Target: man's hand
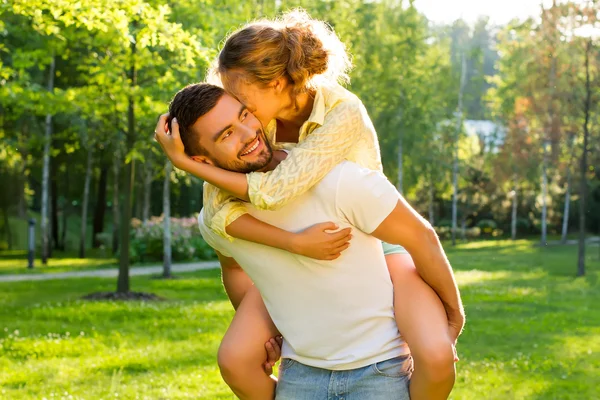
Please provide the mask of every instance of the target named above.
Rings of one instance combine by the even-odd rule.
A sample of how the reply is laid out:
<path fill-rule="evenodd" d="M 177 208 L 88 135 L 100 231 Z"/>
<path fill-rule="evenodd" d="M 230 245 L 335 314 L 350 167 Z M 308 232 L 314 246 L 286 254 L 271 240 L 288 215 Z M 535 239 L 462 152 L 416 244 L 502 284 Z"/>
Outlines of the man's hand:
<path fill-rule="evenodd" d="M 346 250 L 350 245 L 349 241 L 352 237 L 351 232 L 351 228 L 346 228 L 336 232 L 327 232 L 337 229 L 337 225 L 332 222 L 327 222 L 314 225 L 294 235 L 289 251 L 298 254 L 320 260 L 335 260 L 340 256 L 342 251 Z"/>
<path fill-rule="evenodd" d="M 265 348 L 267 352 L 267 361 L 263 365 L 264 370 L 267 375 L 271 375 L 273 372 L 273 368 L 277 361 L 280 359 L 281 355 L 282 340 L 283 340 L 282 336 L 278 336 L 272 339 L 265 343 Z"/>
<path fill-rule="evenodd" d="M 161 115 L 158 121 L 155 132 L 155 139 L 161 146 L 166 155 L 175 167 L 176 167 L 182 170 L 186 162 L 189 162 L 189 158 L 185 153 L 184 146 L 180 136 L 178 124 L 176 118 L 171 119 L 171 129 L 169 134 L 169 113 L 165 114 Z"/>
<path fill-rule="evenodd" d="M 446 310 L 449 325 L 448 330 L 450 338 L 453 343 L 454 361 L 458 363 L 459 359 L 456 348 L 457 340 L 462 332 L 465 322 L 465 315 L 463 310 L 457 311 L 452 310 L 450 311 Z"/>

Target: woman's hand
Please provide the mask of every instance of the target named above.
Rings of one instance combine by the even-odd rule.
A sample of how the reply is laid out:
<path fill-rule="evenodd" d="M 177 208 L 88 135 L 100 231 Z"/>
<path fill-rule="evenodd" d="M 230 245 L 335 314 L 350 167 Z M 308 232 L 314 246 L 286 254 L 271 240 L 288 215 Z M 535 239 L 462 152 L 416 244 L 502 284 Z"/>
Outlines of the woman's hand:
<path fill-rule="evenodd" d="M 294 235 L 290 250 L 291 252 L 320 260 L 336 260 L 341 254 L 341 252 L 348 248 L 350 244 L 349 241 L 352 236 L 350 227 L 336 232 L 327 232 L 338 229 L 338 226 L 332 222 L 327 222 L 314 225 Z"/>
<path fill-rule="evenodd" d="M 161 115 L 158 121 L 155 132 L 155 139 L 161 146 L 164 152 L 174 166 L 180 169 L 184 169 L 185 163 L 189 162 L 189 158 L 185 153 L 183 142 L 180 137 L 178 125 L 176 118 L 171 121 L 171 129 L 170 134 L 168 125 L 169 119 L 169 113 Z"/>
<path fill-rule="evenodd" d="M 263 365 L 264 370 L 267 375 L 271 375 L 273 372 L 273 368 L 281 356 L 281 350 L 283 338 L 280 334 L 265 343 L 265 347 L 267 354 L 267 361 Z"/>

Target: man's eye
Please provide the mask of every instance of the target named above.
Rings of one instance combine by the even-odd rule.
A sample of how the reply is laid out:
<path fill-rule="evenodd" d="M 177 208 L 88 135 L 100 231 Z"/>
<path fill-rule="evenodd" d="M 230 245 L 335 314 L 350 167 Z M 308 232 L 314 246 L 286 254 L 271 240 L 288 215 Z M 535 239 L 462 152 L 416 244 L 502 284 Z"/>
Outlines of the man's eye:
<path fill-rule="evenodd" d="M 225 139 L 229 137 L 232 133 L 232 131 L 227 131 L 223 136 L 222 140 L 223 139 Z"/>

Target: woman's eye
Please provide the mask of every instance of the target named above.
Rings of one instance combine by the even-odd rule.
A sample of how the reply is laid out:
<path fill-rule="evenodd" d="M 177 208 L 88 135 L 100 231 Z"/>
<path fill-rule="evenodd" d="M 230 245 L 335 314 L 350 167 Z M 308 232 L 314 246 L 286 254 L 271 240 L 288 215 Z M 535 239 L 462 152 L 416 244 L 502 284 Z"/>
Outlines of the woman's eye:
<path fill-rule="evenodd" d="M 248 111 L 245 111 L 242 115 L 241 121 L 242 119 L 242 121 L 245 120 L 248 115 Z"/>
<path fill-rule="evenodd" d="M 232 133 L 232 131 L 230 131 L 226 132 L 223 136 L 223 139 L 225 139 L 229 137 Z"/>

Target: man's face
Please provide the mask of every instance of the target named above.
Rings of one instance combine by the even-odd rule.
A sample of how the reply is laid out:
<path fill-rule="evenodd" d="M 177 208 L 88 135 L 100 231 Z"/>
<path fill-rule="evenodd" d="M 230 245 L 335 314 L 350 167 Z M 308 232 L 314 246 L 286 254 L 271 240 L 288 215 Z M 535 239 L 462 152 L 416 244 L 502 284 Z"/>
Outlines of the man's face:
<path fill-rule="evenodd" d="M 208 153 L 208 157 L 197 156 L 192 158 L 198 161 L 209 162 L 221 168 L 237 172 L 246 173 L 259 170 L 267 166 L 272 159 L 272 151 L 266 138 L 261 124 L 257 118 L 244 106 L 232 96 L 224 94 L 212 110 L 198 119 L 191 128 L 200 132 L 200 144 Z"/>

